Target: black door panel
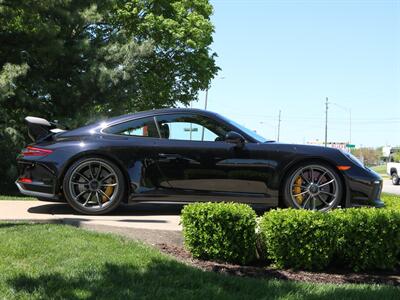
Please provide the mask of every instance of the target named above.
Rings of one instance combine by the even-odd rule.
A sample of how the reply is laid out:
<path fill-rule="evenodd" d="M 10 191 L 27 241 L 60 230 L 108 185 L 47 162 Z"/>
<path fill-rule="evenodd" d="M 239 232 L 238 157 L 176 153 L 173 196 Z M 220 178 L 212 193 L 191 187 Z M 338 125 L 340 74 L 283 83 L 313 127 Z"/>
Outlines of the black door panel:
<path fill-rule="evenodd" d="M 268 180 L 267 167 L 270 162 L 262 160 L 260 162 L 250 158 L 244 158 L 249 156 L 248 151 L 235 149 L 234 145 L 223 142 L 171 141 L 165 140 L 164 145 L 160 146 L 162 153 L 159 154 L 158 162 L 161 172 L 167 179 L 170 186 L 177 190 L 196 191 L 210 193 L 222 193 L 229 194 L 233 193 L 238 194 L 244 194 L 268 197 L 270 194 L 267 184 Z M 170 147 L 171 143 L 175 146 Z"/>
<path fill-rule="evenodd" d="M 163 175 L 167 178 L 169 183 L 172 188 L 186 190 L 222 191 L 226 189 L 222 186 L 217 189 L 211 180 L 227 179 L 226 171 L 217 167 L 217 162 L 230 157 L 230 145 L 224 145 L 224 143 L 212 142 L 178 141 L 162 140 L 160 147 L 161 152 L 158 156 L 158 164 Z"/>

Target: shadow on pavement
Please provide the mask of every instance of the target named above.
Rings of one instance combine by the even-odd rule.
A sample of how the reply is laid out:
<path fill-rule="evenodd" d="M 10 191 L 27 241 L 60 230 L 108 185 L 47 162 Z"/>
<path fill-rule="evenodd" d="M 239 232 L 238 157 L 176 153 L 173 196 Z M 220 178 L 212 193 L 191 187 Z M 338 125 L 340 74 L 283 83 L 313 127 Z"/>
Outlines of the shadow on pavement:
<path fill-rule="evenodd" d="M 125 216 L 168 215 L 180 215 L 181 211 L 185 204 L 169 203 L 137 203 L 133 204 L 124 204 L 119 207 L 111 213 L 106 214 L 106 216 Z M 35 206 L 28 209 L 28 212 L 34 214 L 68 215 L 84 215 L 72 209 L 68 204 L 64 203 L 49 203 Z M 259 216 L 268 210 L 268 208 L 264 206 L 260 205 L 255 205 L 251 207 L 253 207 Z M 119 220 L 122 221 L 131 222 L 135 222 L 135 220 Z"/>
<path fill-rule="evenodd" d="M 157 215 L 179 215 L 184 205 L 182 204 L 153 204 L 141 203 L 139 204 L 122 205 L 112 212 L 105 215 L 108 216 L 134 216 Z M 39 214 L 66 215 L 84 215 L 72 209 L 68 204 L 64 203 L 50 203 L 34 206 L 28 209 L 28 213 Z"/>

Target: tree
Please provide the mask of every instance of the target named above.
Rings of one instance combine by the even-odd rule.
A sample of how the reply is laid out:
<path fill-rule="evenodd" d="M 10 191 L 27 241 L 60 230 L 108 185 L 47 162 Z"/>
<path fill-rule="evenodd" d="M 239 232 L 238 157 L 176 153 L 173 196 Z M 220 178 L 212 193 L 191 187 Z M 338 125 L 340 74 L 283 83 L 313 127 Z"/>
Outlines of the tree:
<path fill-rule="evenodd" d="M 362 147 L 364 148 L 360 148 L 352 150 L 352 154 L 359 158 L 363 160 L 364 164 L 368 166 L 373 166 L 378 164 L 379 163 L 382 150 L 378 148 L 374 148 Z"/>
<path fill-rule="evenodd" d="M 212 6 L 205 0 L 93 0 L 89 1 L 71 0 L 0 0 L 0 89 L 0 143 L 7 146 L 2 151 L 11 151 L 14 158 L 16 148 L 27 142 L 23 137 L 24 128 L 23 119 L 26 115 L 35 115 L 62 122 L 70 126 L 77 126 L 100 117 L 146 109 L 175 106 L 179 103 L 186 105 L 197 97 L 199 91 L 208 87 L 210 80 L 219 72 L 214 60 L 216 55 L 209 50 L 212 40 L 213 26 L 210 21 Z M 11 163 L 2 161 L 1 173 L 11 170 Z"/>

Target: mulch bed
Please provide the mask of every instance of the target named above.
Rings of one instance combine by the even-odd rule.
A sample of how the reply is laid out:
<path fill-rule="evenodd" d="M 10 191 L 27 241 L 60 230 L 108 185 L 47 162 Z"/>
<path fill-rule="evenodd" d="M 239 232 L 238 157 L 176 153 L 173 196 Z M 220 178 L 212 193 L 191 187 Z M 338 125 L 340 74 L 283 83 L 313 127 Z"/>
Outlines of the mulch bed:
<path fill-rule="evenodd" d="M 241 276 L 263 278 L 274 278 L 278 279 L 317 283 L 323 283 L 344 284 L 348 283 L 361 284 L 384 284 L 396 286 L 400 286 L 400 274 L 399 270 L 392 272 L 354 273 L 348 271 L 338 270 L 328 270 L 328 272 L 315 272 L 275 269 L 267 266 L 242 266 L 233 264 L 210 261 L 206 261 L 193 258 L 190 253 L 183 248 L 165 244 L 157 244 L 156 246 L 164 253 L 171 255 L 180 261 L 206 271 L 211 271 L 219 273 L 237 276 Z"/>

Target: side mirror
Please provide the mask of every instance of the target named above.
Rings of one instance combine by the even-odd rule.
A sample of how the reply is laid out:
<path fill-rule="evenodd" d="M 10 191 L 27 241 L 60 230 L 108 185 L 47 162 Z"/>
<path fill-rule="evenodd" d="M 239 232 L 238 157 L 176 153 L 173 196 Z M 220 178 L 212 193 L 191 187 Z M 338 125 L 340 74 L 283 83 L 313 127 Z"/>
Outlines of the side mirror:
<path fill-rule="evenodd" d="M 245 142 L 245 141 L 244 137 L 240 134 L 234 131 L 230 131 L 226 133 L 225 138 L 225 142 L 234 144 L 238 147 L 242 148 L 244 146 Z"/>

